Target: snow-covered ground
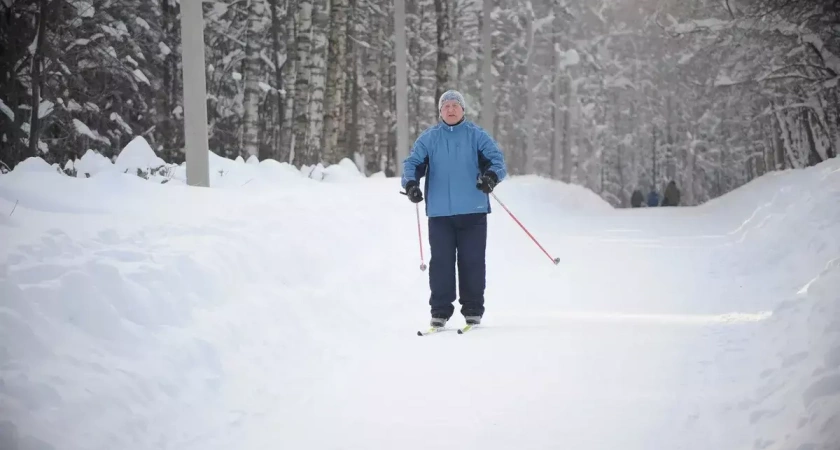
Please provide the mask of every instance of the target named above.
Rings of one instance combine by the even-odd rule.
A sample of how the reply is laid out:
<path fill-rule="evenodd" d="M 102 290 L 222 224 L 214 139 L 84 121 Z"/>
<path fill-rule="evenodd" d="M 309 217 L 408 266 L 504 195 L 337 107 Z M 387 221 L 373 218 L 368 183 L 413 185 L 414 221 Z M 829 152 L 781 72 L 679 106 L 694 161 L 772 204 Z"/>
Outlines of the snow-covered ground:
<path fill-rule="evenodd" d="M 770 174 L 702 207 L 615 210 L 585 189 L 531 176 L 505 181 L 495 192 L 561 264 L 554 266 L 496 202 L 489 226 L 487 312 L 483 327 L 461 337 L 453 332 L 421 338 L 414 333 L 427 323 L 428 272 L 421 272 L 414 206 L 399 194 L 398 180 L 360 176 L 351 165 L 299 170 L 278 162 L 211 159 L 211 189 L 184 186 L 183 166 L 151 174 L 158 162 L 141 140 L 114 164 L 91 153 L 74 165 L 78 177 L 60 175 L 43 161 L 32 159 L 0 179 L 0 448 L 21 450 L 274 449 L 422 449 L 436 447 L 490 449 L 840 449 L 840 159 L 805 170 Z M 425 220 L 422 226 L 426 264 L 429 256 Z"/>

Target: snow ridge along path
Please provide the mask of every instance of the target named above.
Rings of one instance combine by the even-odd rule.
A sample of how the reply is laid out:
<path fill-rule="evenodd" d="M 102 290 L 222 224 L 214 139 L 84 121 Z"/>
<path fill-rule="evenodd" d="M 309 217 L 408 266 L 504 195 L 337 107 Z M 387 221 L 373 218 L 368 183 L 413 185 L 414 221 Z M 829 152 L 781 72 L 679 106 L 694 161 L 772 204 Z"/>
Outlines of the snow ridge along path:
<path fill-rule="evenodd" d="M 495 202 L 489 225 L 487 312 L 482 328 L 461 336 L 453 332 L 421 338 L 414 333 L 427 323 L 428 272 L 421 272 L 414 208 L 398 191 L 397 180 L 357 175 L 348 165 L 300 170 L 274 162 L 234 162 L 215 158 L 211 189 L 186 188 L 180 173 L 163 185 L 97 165 L 91 178 L 68 178 L 33 160 L 0 180 L 0 448 L 26 450 L 352 448 L 424 449 L 433 446 L 476 449 L 837 449 L 840 437 L 840 161 L 832 160 L 806 170 L 770 174 L 702 207 L 614 210 L 587 190 L 532 176 L 503 182 L 496 193 L 561 264 L 554 266 Z"/>

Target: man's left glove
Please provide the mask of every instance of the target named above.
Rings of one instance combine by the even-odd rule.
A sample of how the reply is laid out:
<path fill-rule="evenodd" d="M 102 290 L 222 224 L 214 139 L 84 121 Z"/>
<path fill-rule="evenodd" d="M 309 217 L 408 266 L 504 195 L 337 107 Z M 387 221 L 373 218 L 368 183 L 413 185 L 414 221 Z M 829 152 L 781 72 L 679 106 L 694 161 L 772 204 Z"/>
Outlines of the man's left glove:
<path fill-rule="evenodd" d="M 498 178 L 496 174 L 492 171 L 488 171 L 478 179 L 476 184 L 476 188 L 487 194 L 491 193 L 498 182 Z"/>
<path fill-rule="evenodd" d="M 419 183 L 415 180 L 411 180 L 405 185 L 406 190 L 406 194 L 411 202 L 415 203 L 419 203 L 423 200 L 423 196 L 422 192 L 419 187 Z"/>

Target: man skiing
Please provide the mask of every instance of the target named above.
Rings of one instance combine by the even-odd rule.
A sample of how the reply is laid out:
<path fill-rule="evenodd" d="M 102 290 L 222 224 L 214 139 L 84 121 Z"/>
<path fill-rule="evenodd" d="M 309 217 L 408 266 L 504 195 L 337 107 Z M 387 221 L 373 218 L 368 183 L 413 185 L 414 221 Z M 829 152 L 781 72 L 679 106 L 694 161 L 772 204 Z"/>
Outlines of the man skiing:
<path fill-rule="evenodd" d="M 478 325 L 485 311 L 484 300 L 486 266 L 485 261 L 487 234 L 487 214 L 491 212 L 489 194 L 507 174 L 503 155 L 494 141 L 485 130 L 464 118 L 465 100 L 459 91 L 449 90 L 442 94 L 438 102 L 439 114 L 442 120 L 422 133 L 415 142 L 410 155 L 404 161 L 401 183 L 409 200 L 416 204 L 422 201 L 425 193 L 431 254 L 429 269 L 431 327 L 443 327 L 453 314 L 456 295 L 456 260 L 461 311 L 468 325 Z M 421 192 L 420 179 L 425 176 L 425 186 Z"/>

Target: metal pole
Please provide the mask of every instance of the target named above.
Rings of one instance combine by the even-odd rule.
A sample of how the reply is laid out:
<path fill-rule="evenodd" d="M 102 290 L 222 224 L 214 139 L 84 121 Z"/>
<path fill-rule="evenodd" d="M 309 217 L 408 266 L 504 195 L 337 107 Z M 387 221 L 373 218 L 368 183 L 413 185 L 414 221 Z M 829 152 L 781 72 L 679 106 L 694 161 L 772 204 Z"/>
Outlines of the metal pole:
<path fill-rule="evenodd" d="M 202 0 L 181 0 L 181 7 L 183 79 L 184 103 L 184 114 L 186 165 L 187 184 L 193 186 L 209 187 L 209 153 L 206 99 L 205 60 L 204 47 L 204 24 L 202 4 Z"/>
<path fill-rule="evenodd" d="M 402 163 L 408 157 L 409 147 L 408 136 L 407 85 L 407 61 L 405 13 L 405 0 L 395 0 L 395 41 L 396 97 L 397 123 L 397 138 L 396 161 L 395 167 L 397 176 L 401 176 L 403 168 Z"/>

